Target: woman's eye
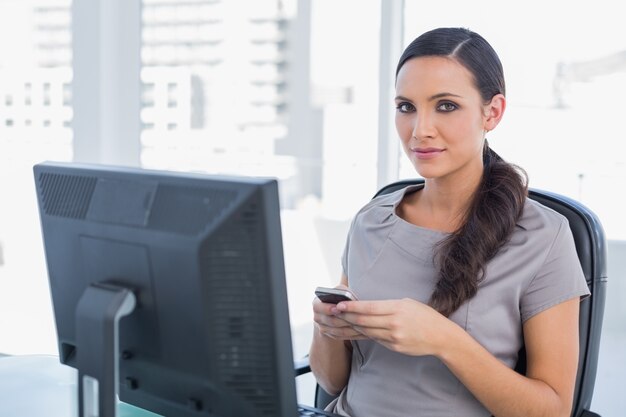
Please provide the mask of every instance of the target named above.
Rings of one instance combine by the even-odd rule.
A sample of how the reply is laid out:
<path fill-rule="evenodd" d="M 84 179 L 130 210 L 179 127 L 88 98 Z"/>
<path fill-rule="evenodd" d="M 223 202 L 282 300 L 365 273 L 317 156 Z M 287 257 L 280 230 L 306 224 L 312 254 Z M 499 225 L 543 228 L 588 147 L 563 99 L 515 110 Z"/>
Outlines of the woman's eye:
<path fill-rule="evenodd" d="M 450 112 L 456 110 L 458 107 L 454 104 L 449 102 L 445 102 L 438 105 L 437 110 L 444 112 Z"/>
<path fill-rule="evenodd" d="M 403 113 L 407 113 L 411 112 L 415 110 L 414 106 L 411 104 L 406 102 L 402 102 L 402 103 L 397 104 L 396 108 L 399 112 Z"/>

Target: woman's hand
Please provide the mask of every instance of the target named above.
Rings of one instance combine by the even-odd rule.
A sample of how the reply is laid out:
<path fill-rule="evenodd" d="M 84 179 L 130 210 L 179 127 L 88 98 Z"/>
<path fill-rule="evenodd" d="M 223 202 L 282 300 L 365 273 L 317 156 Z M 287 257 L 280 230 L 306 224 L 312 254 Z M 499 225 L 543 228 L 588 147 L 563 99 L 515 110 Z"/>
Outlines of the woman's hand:
<path fill-rule="evenodd" d="M 359 338 L 363 337 L 352 329 L 349 324 L 333 315 L 332 310 L 337 308 L 334 304 L 323 303 L 316 297 L 313 302 L 314 318 L 315 323 L 311 348 L 309 353 L 310 367 L 319 385 L 327 392 L 334 395 L 338 395 L 348 382 L 349 378 L 352 355 L 352 349 L 351 338 Z M 342 273 L 340 284 L 335 288 L 348 288 L 348 277 Z"/>
<path fill-rule="evenodd" d="M 338 311 L 335 304 L 324 303 L 317 298 L 313 300 L 314 321 L 319 328 L 319 332 L 324 336 L 339 340 L 358 340 L 365 339 L 368 338 L 352 328 L 351 324 L 342 319 L 337 315 Z"/>
<path fill-rule="evenodd" d="M 406 298 L 399 300 L 363 301 L 341 302 L 328 310 L 335 315 L 335 323 L 341 323 L 360 336 L 375 340 L 389 349 L 403 354 L 419 356 L 424 355 L 438 355 L 444 346 L 446 329 L 456 325 L 450 320 L 429 306 L 412 299 Z M 346 329 L 346 334 L 350 333 Z"/>

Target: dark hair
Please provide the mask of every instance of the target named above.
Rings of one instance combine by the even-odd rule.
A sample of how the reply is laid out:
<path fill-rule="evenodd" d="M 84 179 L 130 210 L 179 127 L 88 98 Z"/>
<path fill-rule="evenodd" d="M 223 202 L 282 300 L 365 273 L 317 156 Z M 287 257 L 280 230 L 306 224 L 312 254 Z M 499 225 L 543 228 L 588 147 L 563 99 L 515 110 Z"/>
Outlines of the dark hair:
<path fill-rule="evenodd" d="M 483 156 L 484 169 L 481 181 L 465 214 L 463 224 L 453 233 L 437 245 L 435 258 L 439 271 L 439 277 L 429 304 L 447 317 L 477 293 L 479 283 L 483 280 L 486 265 L 509 239 L 522 212 L 527 193 L 527 175 L 522 169 L 505 161 L 494 152 L 485 140 Z M 484 102 L 488 103 L 496 94 L 505 94 L 505 85 L 502 65 L 496 53 L 486 40 L 478 34 L 463 28 L 441 28 L 424 33 L 412 42 L 403 53 L 397 67 L 396 76 L 406 61 L 422 56 L 442 56 L 455 60 L 469 70 Z"/>

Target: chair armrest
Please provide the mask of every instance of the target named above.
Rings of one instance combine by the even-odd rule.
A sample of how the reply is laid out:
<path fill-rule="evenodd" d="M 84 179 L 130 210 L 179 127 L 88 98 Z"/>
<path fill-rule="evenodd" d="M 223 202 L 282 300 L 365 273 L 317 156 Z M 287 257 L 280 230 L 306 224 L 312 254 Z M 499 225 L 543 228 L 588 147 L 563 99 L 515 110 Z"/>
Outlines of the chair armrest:
<path fill-rule="evenodd" d="M 298 376 L 311 372 L 311 370 L 308 356 L 306 356 L 301 359 L 297 360 L 294 360 L 294 367 L 296 375 L 297 376 Z"/>
<path fill-rule="evenodd" d="M 584 410 L 582 414 L 578 417 L 601 417 L 599 414 L 592 412 L 588 410 Z"/>

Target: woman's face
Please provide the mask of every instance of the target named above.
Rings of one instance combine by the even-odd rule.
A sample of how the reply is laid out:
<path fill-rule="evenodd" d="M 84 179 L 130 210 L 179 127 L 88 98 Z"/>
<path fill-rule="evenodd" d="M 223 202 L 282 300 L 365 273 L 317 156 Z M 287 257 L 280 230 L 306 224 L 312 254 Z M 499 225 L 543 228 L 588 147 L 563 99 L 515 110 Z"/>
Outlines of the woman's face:
<path fill-rule="evenodd" d="M 459 178 L 481 176 L 483 167 L 482 155 L 485 133 L 496 126 L 504 110 L 504 96 L 496 95 L 490 104 L 485 105 L 474 83 L 472 75 L 466 68 L 454 60 L 444 57 L 420 57 L 408 60 L 399 71 L 396 83 L 396 127 L 405 151 L 418 173 L 425 178 Z"/>

